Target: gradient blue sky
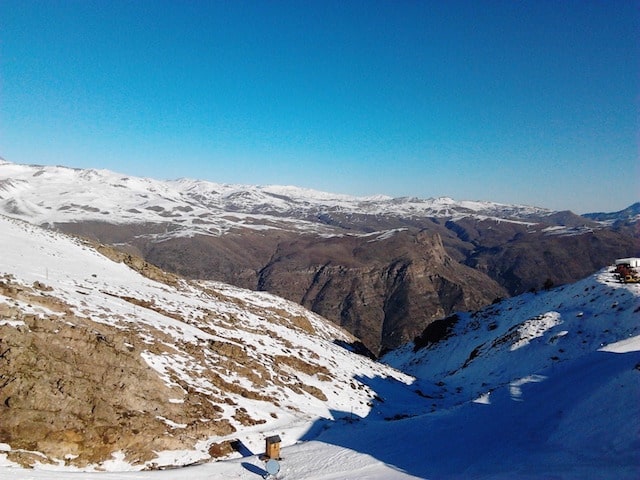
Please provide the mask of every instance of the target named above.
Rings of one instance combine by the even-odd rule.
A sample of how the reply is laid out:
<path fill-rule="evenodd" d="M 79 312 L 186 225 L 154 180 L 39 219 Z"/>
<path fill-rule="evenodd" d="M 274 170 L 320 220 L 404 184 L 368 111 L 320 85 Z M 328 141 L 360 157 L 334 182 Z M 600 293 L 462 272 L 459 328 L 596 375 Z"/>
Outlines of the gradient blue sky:
<path fill-rule="evenodd" d="M 640 199 L 640 176 L 638 152 L 640 61 L 640 1 L 371 1 L 238 1 L 82 0 L 54 1 L 0 0 L 0 156 L 15 163 L 56 164 L 87 168 L 106 168 L 128 174 L 162 179 L 188 177 L 228 183 L 287 184 L 355 195 L 430 196 L 529 204 L 578 212 L 619 210 Z"/>

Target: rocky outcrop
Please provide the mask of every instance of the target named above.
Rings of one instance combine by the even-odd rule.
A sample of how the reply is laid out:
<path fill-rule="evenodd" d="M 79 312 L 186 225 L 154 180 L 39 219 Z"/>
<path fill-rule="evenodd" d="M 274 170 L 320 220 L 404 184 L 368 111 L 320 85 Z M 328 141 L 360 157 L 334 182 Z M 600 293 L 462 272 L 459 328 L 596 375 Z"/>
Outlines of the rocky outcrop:
<path fill-rule="evenodd" d="M 96 465 L 111 457 L 112 452 L 121 451 L 131 463 L 142 463 L 154 458 L 157 451 L 192 448 L 196 441 L 212 436 L 232 433 L 236 429 L 219 414 L 222 410 L 196 391 L 185 397 L 181 387 L 169 388 L 144 361 L 140 353 L 151 348 L 134 332 L 116 328 L 75 315 L 58 299 L 41 294 L 35 290 L 14 284 L 5 279 L 0 286 L 0 294 L 56 310 L 59 314 L 48 316 L 26 314 L 17 308 L 0 307 L 0 442 L 12 445 L 9 459 L 27 466 L 35 462 L 52 462 L 55 458 L 77 466 Z M 171 403 L 169 398 L 184 398 L 180 403 Z M 165 347 L 157 345 L 155 349 L 158 353 Z M 202 417 L 212 421 L 201 422 Z"/>
<path fill-rule="evenodd" d="M 445 250 L 440 237 L 429 233 L 401 231 L 389 236 L 339 237 L 320 240 L 316 238 L 302 238 L 279 246 L 271 261 L 259 273 L 258 287 L 295 301 L 341 325 L 358 337 L 375 354 L 396 347 L 411 339 L 432 321 L 458 310 L 474 310 L 505 294 L 502 288 L 484 275 L 452 260 Z"/>
<path fill-rule="evenodd" d="M 220 416 L 214 405 L 195 394 L 187 396 L 184 403 L 170 403 L 167 399 L 183 395 L 168 388 L 141 358 L 138 342 L 125 333 L 85 319 L 73 318 L 73 324 L 52 319 L 22 316 L 25 325 L 17 328 L 0 326 L 0 390 L 0 440 L 13 446 L 10 459 L 28 465 L 34 459 L 21 454 L 20 450 L 41 452 L 47 458 L 65 459 L 78 466 L 96 464 L 110 457 L 113 451 L 122 451 L 131 463 L 141 463 L 154 458 L 157 451 L 192 448 L 196 441 L 212 435 L 225 435 L 236 430 L 224 419 L 203 423 L 196 420 L 202 417 L 215 418 Z M 167 428 L 167 422 L 180 426 L 176 429 Z"/>
<path fill-rule="evenodd" d="M 640 254 L 634 235 L 603 228 L 567 211 L 546 220 L 550 222 L 562 221 L 571 226 L 541 225 L 542 218 L 532 218 L 530 223 L 468 217 L 455 220 L 390 218 L 359 215 L 353 219 L 334 214 L 324 221 L 339 222 L 339 228 L 346 229 L 352 219 L 354 230 L 351 234 L 325 236 L 280 230 L 242 230 L 219 236 L 174 237 L 160 241 L 156 235 L 157 225 L 144 235 L 140 225 L 133 225 L 129 235 L 124 225 L 110 227 L 91 223 L 59 225 L 63 229 L 105 241 L 129 241 L 118 244 L 118 249 L 141 254 L 147 262 L 191 278 L 215 279 L 254 290 L 266 290 L 300 303 L 349 330 L 376 354 L 412 339 L 432 321 L 444 317 L 457 310 L 474 310 L 490 303 L 497 298 L 542 288 L 546 285 L 560 285 L 587 276 L 620 257 Z M 363 233 L 382 226 L 393 229 L 382 233 Z"/>

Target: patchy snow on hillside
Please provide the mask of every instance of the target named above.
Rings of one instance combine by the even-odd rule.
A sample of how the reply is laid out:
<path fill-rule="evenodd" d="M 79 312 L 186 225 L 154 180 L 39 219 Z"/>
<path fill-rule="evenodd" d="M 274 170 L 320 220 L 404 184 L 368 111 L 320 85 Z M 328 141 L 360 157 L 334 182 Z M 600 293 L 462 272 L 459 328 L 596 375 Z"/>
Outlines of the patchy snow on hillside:
<path fill-rule="evenodd" d="M 188 282 L 177 279 L 174 285 L 151 280 L 121 263 L 114 262 L 83 242 L 12 219 L 0 217 L 0 235 L 3 247 L 0 251 L 0 310 L 3 328 L 22 328 L 27 332 L 33 327 L 21 319 L 27 315 L 74 326 L 77 322 L 103 324 L 127 335 L 123 348 L 139 353 L 140 357 L 160 378 L 170 393 L 166 404 L 179 405 L 196 395 L 215 403 L 220 416 L 233 426 L 235 432 L 228 436 L 213 437 L 174 459 L 175 451 L 157 452 L 158 458 L 144 464 L 103 462 L 88 469 L 106 470 L 123 468 L 136 470 L 165 460 L 187 464 L 208 459 L 207 449 L 211 443 L 239 437 L 250 450 L 259 452 L 265 435 L 278 431 L 285 445 L 293 445 L 318 419 L 334 419 L 335 412 L 349 412 L 355 416 L 367 416 L 375 403 L 376 392 L 366 383 L 373 378 L 418 398 L 408 387 L 414 379 L 391 368 L 350 352 L 346 347 L 354 340 L 351 336 L 327 321 L 297 305 L 266 293 L 256 293 L 213 282 Z M 156 413 L 155 417 L 170 431 L 179 431 L 187 426 L 185 422 Z M 43 462 L 38 468 L 49 469 L 57 466 Z M 206 425 L 211 419 L 195 419 Z M 107 337 L 104 342 L 115 343 Z"/>
<path fill-rule="evenodd" d="M 262 186 L 221 184 L 198 180 L 182 179 L 167 181 L 132 177 L 105 170 L 86 170 L 51 166 L 19 165 L 7 162 L 0 164 L 0 213 L 40 225 L 45 224 L 92 221 L 119 224 L 171 224 L 164 234 L 156 233 L 159 239 L 197 235 L 220 235 L 240 229 L 278 229 L 316 233 L 324 235 L 338 235 L 345 232 L 317 220 L 338 214 L 350 216 L 367 215 L 375 216 L 461 218 L 493 219 L 506 222 L 528 223 L 531 216 L 544 216 L 553 212 L 543 208 L 475 201 L 456 201 L 447 197 L 423 199 L 411 197 L 396 198 L 380 195 L 361 197 L 323 192 L 291 186 Z"/>

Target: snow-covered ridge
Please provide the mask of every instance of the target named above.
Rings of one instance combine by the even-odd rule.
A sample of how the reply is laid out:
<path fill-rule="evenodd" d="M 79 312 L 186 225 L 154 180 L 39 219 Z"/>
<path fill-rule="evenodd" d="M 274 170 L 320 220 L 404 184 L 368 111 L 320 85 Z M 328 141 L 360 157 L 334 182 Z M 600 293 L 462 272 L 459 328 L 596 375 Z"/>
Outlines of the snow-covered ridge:
<path fill-rule="evenodd" d="M 508 386 L 521 379 L 578 359 L 597 351 L 608 345 L 624 342 L 627 351 L 640 350 L 640 284 L 621 284 L 612 272 L 613 267 L 609 267 L 580 281 L 551 290 L 525 294 L 496 303 L 474 313 L 459 313 L 450 319 L 447 334 L 438 341 L 428 342 L 415 353 L 413 343 L 390 353 L 382 360 L 421 379 L 423 392 L 445 402 L 440 406 L 449 406 L 479 398 L 484 398 L 499 386 Z M 443 382 L 440 386 L 423 380 L 436 378 Z"/>
<path fill-rule="evenodd" d="M 396 198 L 381 195 L 361 197 L 323 192 L 291 186 L 230 185 L 190 179 L 182 179 L 167 181 L 127 176 L 106 170 L 86 170 L 55 166 L 20 165 L 4 162 L 0 164 L 0 213 L 38 224 L 47 224 L 86 221 L 105 221 L 113 223 L 171 223 L 177 227 L 173 234 L 188 235 L 195 233 L 217 235 L 239 228 L 276 228 L 327 233 L 332 229 L 317 218 L 328 215 L 375 215 L 382 216 L 459 218 L 469 216 L 500 219 L 504 221 L 529 221 L 531 217 L 550 215 L 551 211 L 535 207 L 476 201 L 456 201 L 447 197 L 423 199 L 410 197 Z"/>

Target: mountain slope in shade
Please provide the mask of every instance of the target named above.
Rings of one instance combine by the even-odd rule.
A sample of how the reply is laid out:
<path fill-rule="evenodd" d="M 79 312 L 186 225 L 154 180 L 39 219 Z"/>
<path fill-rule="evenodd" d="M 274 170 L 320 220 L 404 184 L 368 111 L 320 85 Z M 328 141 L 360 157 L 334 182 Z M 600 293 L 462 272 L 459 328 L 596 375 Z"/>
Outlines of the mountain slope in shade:
<path fill-rule="evenodd" d="M 606 345 L 634 338 L 640 333 L 640 284 L 621 284 L 608 268 L 598 273 L 572 284 L 541 292 L 525 294 L 498 302 L 474 313 L 460 313 L 430 325 L 415 341 L 385 356 L 384 361 L 422 379 L 438 379 L 436 383 L 420 381 L 423 393 L 433 397 L 438 407 L 447 407 L 490 396 L 490 390 L 485 384 L 508 386 L 540 371 L 552 369 L 598 351 Z"/>
<path fill-rule="evenodd" d="M 385 356 L 384 361 L 417 377 L 415 385 L 432 404 L 433 416 L 424 417 L 424 443 L 433 446 L 426 455 L 426 461 L 435 463 L 433 467 L 422 470 L 437 478 L 447 478 L 453 474 L 470 478 L 636 478 L 640 470 L 640 439 L 637 420 L 640 416 L 640 308 L 640 285 L 620 284 L 606 268 L 597 274 L 575 283 L 537 294 L 526 294 L 503 301 L 472 314 L 458 314 L 428 327 L 416 341 Z M 455 451 L 456 444 L 466 452 Z"/>
<path fill-rule="evenodd" d="M 632 205 L 622 210 L 615 212 L 608 212 L 610 213 L 601 212 L 584 214 L 583 216 L 592 220 L 608 223 L 637 223 L 640 219 L 640 202 L 637 202 Z"/>

